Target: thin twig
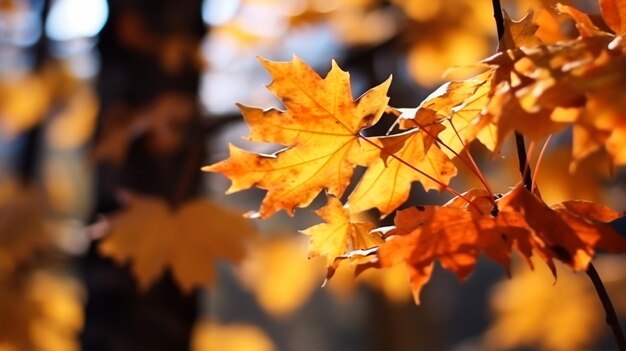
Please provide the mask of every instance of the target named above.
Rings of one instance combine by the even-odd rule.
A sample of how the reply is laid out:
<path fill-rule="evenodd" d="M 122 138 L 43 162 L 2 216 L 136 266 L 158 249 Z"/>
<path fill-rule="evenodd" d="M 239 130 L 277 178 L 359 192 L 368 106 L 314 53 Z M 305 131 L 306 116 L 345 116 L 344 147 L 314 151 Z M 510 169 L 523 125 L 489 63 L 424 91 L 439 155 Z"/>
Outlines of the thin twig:
<path fill-rule="evenodd" d="M 586 271 L 587 274 L 591 280 L 595 288 L 606 313 L 606 322 L 612 330 L 615 339 L 618 345 L 620 351 L 626 351 L 626 340 L 610 298 L 598 273 L 592 263 L 590 262 Z"/>
<path fill-rule="evenodd" d="M 528 191 L 532 191 L 532 171 L 528 162 L 525 144 L 524 137 L 519 131 L 515 131 L 515 139 L 518 158 L 518 163 L 520 174 L 522 175 L 523 179 L 524 186 Z"/>
<path fill-rule="evenodd" d="M 606 322 L 612 330 L 620 351 L 626 351 L 626 342 L 617 316 L 609 296 L 605 288 L 601 279 L 591 261 L 587 268 L 586 272 L 593 284 L 596 290 L 598 296 L 601 301 L 606 314 Z M 515 130 L 516 147 L 519 163 L 519 169 L 524 181 L 524 186 L 528 191 L 532 191 L 533 182 L 530 167 L 528 163 L 524 139 L 523 135 Z M 496 24 L 498 35 L 498 39 L 501 41 L 504 34 L 504 20 L 501 5 L 499 0 L 492 0 Z"/>
<path fill-rule="evenodd" d="M 529 165 L 526 151 L 524 138 L 522 134 L 515 130 L 515 139 L 518 158 L 518 164 L 520 172 L 523 178 L 524 187 L 529 191 L 532 191 L 532 172 Z M 493 9 L 499 43 L 501 42 L 505 32 L 503 12 L 499 0 L 492 0 Z"/>
<path fill-rule="evenodd" d="M 499 0 L 492 0 L 492 6 L 494 11 L 494 15 L 496 26 L 498 38 L 499 41 L 503 38 L 504 34 L 504 22 L 503 11 Z"/>

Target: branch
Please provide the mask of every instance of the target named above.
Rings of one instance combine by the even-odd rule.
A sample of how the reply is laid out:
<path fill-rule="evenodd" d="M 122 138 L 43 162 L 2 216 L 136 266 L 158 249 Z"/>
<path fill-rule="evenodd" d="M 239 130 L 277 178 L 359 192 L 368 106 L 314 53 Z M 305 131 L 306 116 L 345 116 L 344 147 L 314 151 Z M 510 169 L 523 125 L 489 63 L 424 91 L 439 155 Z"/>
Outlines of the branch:
<path fill-rule="evenodd" d="M 586 271 L 587 274 L 591 280 L 601 301 L 606 314 L 606 322 L 612 330 L 615 339 L 618 345 L 620 351 L 626 351 L 626 340 L 623 333 L 613 305 L 601 279 L 592 263 L 590 262 Z M 532 173 L 527 158 L 524 138 L 522 134 L 515 130 L 515 138 L 519 164 L 519 169 L 524 181 L 524 186 L 527 190 L 532 192 Z M 499 0 L 492 0 L 492 1 L 499 42 L 504 34 L 504 20 L 501 5 Z"/>
<path fill-rule="evenodd" d="M 522 134 L 515 130 L 515 137 L 518 160 L 519 170 L 524 182 L 524 186 L 527 190 L 532 192 L 532 171 L 531 171 L 527 156 L 524 138 Z M 498 41 L 501 42 L 505 32 L 503 12 L 499 0 L 492 0 L 492 4 L 494 12 L 494 17 L 497 29 Z"/>
<path fill-rule="evenodd" d="M 492 5 L 494 12 L 494 17 L 496 25 L 498 40 L 501 41 L 504 35 L 504 22 L 503 13 L 500 2 L 499 0 L 492 0 Z"/>
<path fill-rule="evenodd" d="M 532 172 L 527 157 L 525 144 L 524 137 L 519 131 L 515 131 L 515 139 L 518 158 L 518 164 L 520 173 L 522 176 L 525 189 L 532 193 Z"/>
<path fill-rule="evenodd" d="M 595 288 L 606 313 L 606 322 L 612 330 L 615 339 L 618 345 L 620 351 L 626 351 L 626 341 L 614 308 L 610 298 L 598 273 L 592 263 L 590 262 L 586 271 L 587 274 L 591 280 Z"/>

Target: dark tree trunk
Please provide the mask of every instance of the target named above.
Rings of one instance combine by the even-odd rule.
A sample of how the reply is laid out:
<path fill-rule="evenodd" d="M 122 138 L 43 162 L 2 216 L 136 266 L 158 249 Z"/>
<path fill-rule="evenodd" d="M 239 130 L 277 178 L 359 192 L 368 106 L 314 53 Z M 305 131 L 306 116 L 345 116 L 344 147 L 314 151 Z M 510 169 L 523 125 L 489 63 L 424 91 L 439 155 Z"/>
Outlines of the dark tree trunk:
<path fill-rule="evenodd" d="M 134 119 L 138 113 L 161 112 L 160 118 L 165 118 L 166 135 L 174 135 L 174 142 L 163 144 L 163 136 L 153 129 L 144 130 L 130 142 L 126 156 L 117 163 L 99 163 L 97 169 L 97 201 L 94 215 L 108 213 L 120 209 L 115 194 L 121 188 L 131 191 L 160 197 L 175 206 L 197 194 L 204 151 L 203 137 L 198 133 L 197 90 L 201 71 L 192 54 L 206 31 L 201 20 L 201 0 L 110 0 L 110 17 L 101 34 L 98 46 L 102 59 L 102 67 L 97 86 L 101 101 L 98 139 L 105 137 L 104 126 L 112 120 Z M 81 339 L 84 350 L 93 351 L 188 350 L 190 334 L 198 312 L 197 293 L 185 294 L 180 291 L 170 274 L 166 274 L 145 292 L 141 292 L 128 267 L 120 267 L 110 260 L 99 255 L 96 242 L 80 265 L 88 295 L 85 327 Z M 168 99 L 187 107 L 183 112 L 170 108 L 164 112 L 153 107 Z"/>

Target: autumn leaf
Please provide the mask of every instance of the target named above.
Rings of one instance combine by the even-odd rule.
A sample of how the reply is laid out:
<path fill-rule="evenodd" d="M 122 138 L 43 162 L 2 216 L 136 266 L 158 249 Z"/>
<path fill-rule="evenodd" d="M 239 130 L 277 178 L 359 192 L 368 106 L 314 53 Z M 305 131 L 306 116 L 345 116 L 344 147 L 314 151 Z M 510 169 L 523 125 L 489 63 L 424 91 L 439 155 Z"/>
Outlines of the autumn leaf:
<path fill-rule="evenodd" d="M 84 325 L 83 308 L 83 292 L 78 281 L 71 278 L 44 271 L 35 271 L 19 279 L 7 279 L 4 275 L 0 280 L 0 347 L 7 347 L 11 350 L 76 351 L 80 349 L 78 339 L 79 334 Z"/>
<path fill-rule="evenodd" d="M 626 33 L 626 1 L 620 0 L 599 0 L 602 15 L 606 23 L 615 33 L 620 35 Z"/>
<path fill-rule="evenodd" d="M 324 272 L 324 262 L 306 259 L 306 245 L 302 245 L 303 236 L 285 235 L 273 235 L 254 242 L 253 247 L 241 263 L 237 275 L 245 288 L 250 290 L 263 310 L 276 317 L 284 317 L 288 316 L 302 306 L 320 286 Z"/>
<path fill-rule="evenodd" d="M 587 14 L 571 6 L 561 4 L 557 4 L 557 10 L 562 13 L 567 14 L 575 23 L 577 29 L 579 33 L 582 37 L 591 37 L 595 36 L 609 34 L 602 31 L 595 26 Z"/>
<path fill-rule="evenodd" d="M 349 207 L 351 212 L 358 212 L 377 207 L 383 216 L 389 214 L 408 199 L 412 182 L 419 181 L 425 190 L 433 189 L 443 191 L 457 172 L 456 168 L 445 153 L 435 144 L 433 139 L 444 127 L 438 124 L 428 127 L 428 133 L 423 129 L 416 129 L 407 133 L 378 139 L 384 147 L 382 153 L 390 153 L 385 162 L 382 157 L 376 160 L 367 170 L 349 198 Z"/>
<path fill-rule="evenodd" d="M 342 206 L 341 201 L 334 197 L 329 196 L 327 205 L 316 211 L 316 214 L 323 219 L 326 223 L 319 224 L 302 231 L 302 233 L 310 237 L 309 253 L 309 257 L 324 256 L 327 260 L 329 266 L 336 258 L 349 251 L 369 248 L 374 247 L 383 242 L 382 238 L 377 234 L 371 232 L 374 227 L 373 224 L 366 222 L 352 222 L 350 216 L 350 211 Z"/>
<path fill-rule="evenodd" d="M 504 35 L 500 43 L 500 50 L 506 50 L 529 46 L 532 47 L 542 44 L 541 40 L 535 36 L 539 26 L 533 22 L 534 13 L 530 10 L 523 18 L 518 21 L 513 21 L 505 11 L 504 16 L 505 28 Z"/>
<path fill-rule="evenodd" d="M 338 266 L 335 272 L 333 272 L 332 279 L 328 279 L 324 287 L 329 290 L 332 295 L 342 301 L 351 300 L 359 291 L 358 287 L 365 286 L 370 287 L 383 294 L 391 303 L 402 304 L 411 300 L 411 291 L 407 283 L 407 266 L 396 265 L 390 268 L 376 269 L 369 269 L 359 272 L 360 266 L 351 262 L 346 262 Z"/>
<path fill-rule="evenodd" d="M 0 276 L 7 275 L 17 270 L 22 265 L 36 257 L 38 252 L 53 245 L 52 236 L 45 218 L 45 198 L 35 188 L 24 186 L 13 180 L 5 180 L 0 183 Z"/>
<path fill-rule="evenodd" d="M 536 141 L 558 132 L 565 128 L 566 123 L 559 121 L 559 117 L 564 115 L 568 116 L 572 114 L 576 116 L 579 111 L 571 110 L 565 110 L 558 108 L 552 110 L 548 109 L 538 108 L 532 111 L 526 110 L 515 95 L 514 89 L 506 82 L 499 85 L 496 92 L 490 99 L 489 104 L 486 108 L 486 112 L 482 115 L 478 125 L 484 125 L 488 123 L 497 125 L 497 130 L 495 144 L 498 152 L 506 139 L 515 131 L 520 132 L 529 139 Z"/>
<path fill-rule="evenodd" d="M 585 270 L 597 247 L 615 254 L 626 251 L 626 240 L 607 224 L 623 215 L 609 208 L 591 202 L 571 201 L 549 207 L 539 198 L 519 185 L 497 200 L 497 210 L 489 208 L 488 194 L 483 191 L 468 192 L 466 198 L 469 202 L 456 198 L 444 206 L 427 206 L 410 208 L 398 212 L 394 221 L 396 226 L 385 243 L 379 246 L 377 255 L 383 268 L 405 263 L 408 267 L 412 290 L 417 303 L 421 288 L 430 278 L 433 262 L 438 259 L 443 267 L 453 272 L 461 279 L 465 279 L 473 270 L 480 252 L 499 263 L 508 271 L 511 252 L 516 249 L 531 264 L 530 257 L 536 252 L 555 273 L 553 260 L 557 259 L 565 263 L 575 270 Z"/>
<path fill-rule="evenodd" d="M 610 155 L 614 165 L 626 164 L 624 118 L 623 88 L 625 80 L 623 40 L 596 28 L 587 15 L 573 8 L 562 5 L 557 8 L 573 19 L 581 35 L 576 39 L 542 46 L 514 48 L 482 61 L 494 67 L 496 89 L 487 107 L 488 112 L 482 116 L 483 121 L 498 125 L 498 148 L 513 129 L 534 140 L 545 137 L 549 134 L 558 132 L 568 125 L 572 125 L 574 133 L 573 162 L 577 163 L 597 149 L 604 147 Z"/>
<path fill-rule="evenodd" d="M 382 267 L 389 267 L 399 264 L 407 264 L 411 288 L 416 302 L 419 303 L 419 293 L 423 285 L 427 283 L 430 277 L 435 259 L 439 260 L 443 267 L 457 274 L 460 279 L 465 279 L 473 269 L 478 259 L 478 255 L 481 251 L 508 269 L 511 249 L 515 244 L 529 256 L 530 252 L 527 241 L 529 237 L 522 217 L 518 214 L 501 212 L 495 217 L 481 211 L 474 212 L 466 208 L 458 207 L 452 202 L 447 206 L 427 206 L 411 208 L 397 212 L 395 220 L 396 228 L 387 241 L 379 247 L 378 256 Z M 477 196 L 474 201 L 480 201 L 481 196 Z"/>
<path fill-rule="evenodd" d="M 480 118 L 489 101 L 492 88 L 493 70 L 488 71 L 462 81 L 453 81 L 442 85 L 428 97 L 415 109 L 399 109 L 402 113 L 399 119 L 399 123 L 402 128 L 424 128 L 434 121 L 440 124 L 445 128 L 437 134 L 439 142 L 447 147 L 440 147 L 442 151 L 450 158 L 457 156 L 462 150 L 474 140 L 478 139 L 487 148 L 493 151 L 496 146 L 497 127 L 488 121 L 484 122 Z"/>
<path fill-rule="evenodd" d="M 514 268 L 515 278 L 498 283 L 491 291 L 490 306 L 493 313 L 493 321 L 483 337 L 483 345 L 479 349 L 498 350 L 509 350 L 524 347 L 557 351 L 586 350 L 593 349 L 590 344 L 600 334 L 604 327 L 603 317 L 596 294 L 586 277 L 569 272 L 564 265 L 558 265 L 559 278 L 556 282 L 551 273 L 542 267 L 532 270 L 518 263 Z"/>
<path fill-rule="evenodd" d="M 188 291 L 200 285 L 209 286 L 214 283 L 216 276 L 214 265 L 216 260 L 221 259 L 237 262 L 244 257 L 244 241 L 253 237 L 254 233 L 250 223 L 237 213 L 205 200 L 192 200 L 173 210 L 161 199 L 142 195 L 132 194 L 128 200 L 128 207 L 110 218 L 110 231 L 99 245 L 100 252 L 120 263 L 131 262 L 132 271 L 138 280 L 140 288 L 145 289 L 168 268 L 172 271 L 174 277 L 184 291 Z"/>
<path fill-rule="evenodd" d="M 217 349 L 222 349 L 232 351 L 275 351 L 276 347 L 269 336 L 259 328 L 252 325 L 242 324 L 229 324 L 225 325 L 210 321 L 202 321 L 195 326 L 193 332 L 191 346 L 191 351 L 209 351 Z"/>
<path fill-rule="evenodd" d="M 33 127 L 42 120 L 52 101 L 51 89 L 42 75 L 33 73 L 29 75 L 13 77 L 13 79 L 3 79 L 0 83 L 0 135 L 5 139 L 10 140 L 20 133 Z"/>
<path fill-rule="evenodd" d="M 261 218 L 266 218 L 283 209 L 291 215 L 295 207 L 308 206 L 323 188 L 334 196 L 341 196 L 347 187 L 356 165 L 369 165 L 377 156 L 376 152 L 371 152 L 373 142 L 360 136 L 360 131 L 378 121 L 387 106 L 388 99 L 386 93 L 390 83 L 390 79 L 367 92 L 354 103 L 352 96 L 348 74 L 340 69 L 333 60 L 332 68 L 326 78 L 322 79 L 300 59 L 296 57 L 290 62 L 272 62 L 261 59 L 261 63 L 270 73 L 274 79 L 268 88 L 277 96 L 282 99 L 287 111 L 272 109 L 265 111 L 253 107 L 239 106 L 251 129 L 250 140 L 285 145 L 286 148 L 272 155 L 263 155 L 252 153 L 230 145 L 230 159 L 206 167 L 202 170 L 222 173 L 233 182 L 227 193 L 243 190 L 254 186 L 268 190 L 260 209 Z"/>

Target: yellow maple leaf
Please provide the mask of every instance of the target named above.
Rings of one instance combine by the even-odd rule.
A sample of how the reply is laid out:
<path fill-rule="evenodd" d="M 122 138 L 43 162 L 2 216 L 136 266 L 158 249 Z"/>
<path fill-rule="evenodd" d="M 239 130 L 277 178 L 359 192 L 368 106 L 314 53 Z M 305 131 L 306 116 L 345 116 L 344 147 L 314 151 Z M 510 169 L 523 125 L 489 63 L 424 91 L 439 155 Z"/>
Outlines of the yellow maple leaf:
<path fill-rule="evenodd" d="M 551 273 L 542 267 L 534 271 L 522 264 L 516 264 L 514 268 L 514 278 L 497 284 L 493 289 L 490 303 L 494 316 L 493 322 L 483 338 L 483 349 L 496 350 L 510 350 L 525 346 L 539 349 L 564 351 L 590 349 L 590 344 L 604 328 L 602 315 L 599 303 L 591 285 L 586 277 L 572 273 L 559 264 L 559 278 L 556 282 Z"/>
<path fill-rule="evenodd" d="M 307 302 L 314 291 L 318 289 L 322 281 L 324 273 L 324 266 L 322 262 L 306 259 L 306 246 L 302 243 L 302 236 L 286 235 L 277 235 L 254 243 L 254 248 L 246 257 L 240 266 L 238 275 L 245 287 L 251 290 L 260 306 L 271 315 L 279 317 L 287 316 Z"/>
<path fill-rule="evenodd" d="M 428 97 L 416 109 L 399 109 L 402 113 L 399 122 L 401 127 L 406 128 L 423 127 L 434 120 L 446 128 L 438 134 L 438 138 L 446 147 L 441 149 L 448 157 L 452 158 L 459 154 L 464 147 L 476 139 L 492 151 L 496 148 L 497 128 L 492 122 L 481 118 L 483 112 L 491 96 L 493 73 L 491 69 L 476 76 L 460 81 L 454 81 L 443 84 Z"/>
<path fill-rule="evenodd" d="M 310 237 L 309 257 L 325 256 L 329 265 L 338 257 L 349 251 L 370 248 L 381 244 L 383 240 L 380 235 L 370 232 L 374 227 L 373 223 L 363 222 L 352 222 L 350 218 L 350 213 L 336 197 L 329 196 L 327 205 L 315 212 L 326 222 L 314 226 L 307 229 L 302 232 Z"/>
<path fill-rule="evenodd" d="M 405 303 L 411 299 L 411 290 L 409 289 L 407 275 L 407 267 L 401 265 L 397 265 L 390 268 L 368 269 L 361 272 L 357 270 L 358 264 L 352 264 L 349 261 L 345 264 L 341 264 L 326 285 L 333 296 L 341 300 L 347 300 L 353 298 L 358 291 L 359 286 L 366 285 L 375 289 L 381 293 L 392 303 L 401 304 Z"/>
<path fill-rule="evenodd" d="M 624 34 L 626 31 L 626 1 L 620 0 L 599 0 L 602 15 L 607 25 L 617 34 Z"/>
<path fill-rule="evenodd" d="M 428 133 L 423 130 L 415 130 L 395 136 L 379 138 L 383 146 L 385 152 L 390 152 L 393 157 L 388 157 L 386 161 L 381 158 L 377 159 L 367 170 L 363 177 L 349 197 L 350 209 L 353 213 L 375 207 L 379 209 L 383 215 L 389 214 L 408 199 L 412 182 L 419 181 L 426 190 L 434 189 L 443 191 L 450 180 L 457 172 L 456 168 L 444 152 L 435 145 L 433 138 L 444 127 L 435 123 Z"/>
<path fill-rule="evenodd" d="M 20 133 L 31 128 L 40 122 L 50 105 L 52 98 L 51 90 L 46 81 L 41 75 L 33 74 L 20 77 L 13 77 L 13 79 L 4 79 L 0 81 L 0 135 L 4 138 L 11 139 Z"/>
<path fill-rule="evenodd" d="M 139 282 L 141 288 L 146 289 L 168 267 L 183 290 L 188 291 L 199 285 L 209 286 L 215 281 L 215 273 L 214 264 L 217 259 L 225 259 L 237 262 L 244 257 L 244 241 L 254 235 L 251 224 L 238 213 L 224 208 L 206 200 L 191 200 L 174 211 L 162 200 L 154 197 L 135 195 L 130 195 L 128 207 L 110 219 L 111 231 L 100 244 L 99 249 L 101 253 L 119 262 L 132 261 L 132 270 Z"/>
<path fill-rule="evenodd" d="M 197 324 L 194 328 L 193 333 L 191 351 L 210 351 L 218 349 L 233 351 L 274 351 L 276 348 L 270 337 L 257 327 L 252 325 L 240 324 L 223 325 L 210 321 L 204 321 Z"/>
<path fill-rule="evenodd" d="M 335 196 L 341 196 L 349 183 L 356 165 L 369 165 L 377 156 L 377 152 L 369 152 L 376 143 L 361 136 L 359 131 L 377 122 L 387 106 L 388 99 L 386 95 L 391 79 L 367 92 L 355 102 L 352 97 L 348 73 L 341 70 L 334 61 L 327 77 L 323 79 L 302 61 L 295 56 L 291 62 L 273 62 L 260 59 L 263 65 L 273 77 L 273 81 L 268 87 L 275 95 L 282 99 L 287 111 L 272 109 L 265 111 L 254 107 L 240 106 L 242 112 L 251 129 L 250 140 L 285 145 L 286 148 L 272 155 L 263 155 L 252 153 L 230 145 L 230 159 L 206 167 L 202 170 L 222 173 L 233 181 L 228 193 L 246 189 L 254 186 L 268 190 L 260 209 L 261 218 L 266 218 L 281 210 L 292 214 L 295 207 L 308 206 L 323 188 Z"/>
<path fill-rule="evenodd" d="M 79 350 L 78 335 L 84 324 L 82 300 L 83 294 L 78 282 L 71 278 L 58 275 L 44 271 L 37 271 L 20 279 L 0 279 L 0 350 L 72 351 Z"/>
<path fill-rule="evenodd" d="M 43 197 L 34 188 L 23 186 L 12 180 L 0 181 L 0 276 L 6 275 L 15 271 L 22 264 L 26 263 L 34 257 L 38 251 L 52 246 L 53 242 L 44 217 L 45 209 L 42 203 Z"/>
<path fill-rule="evenodd" d="M 535 36 L 539 26 L 533 22 L 533 11 L 529 11 L 520 21 L 515 21 L 511 19 L 508 13 L 504 12 L 505 29 L 503 38 L 500 43 L 500 49 L 505 50 L 528 46 L 536 46 L 541 44 L 541 40 Z"/>

